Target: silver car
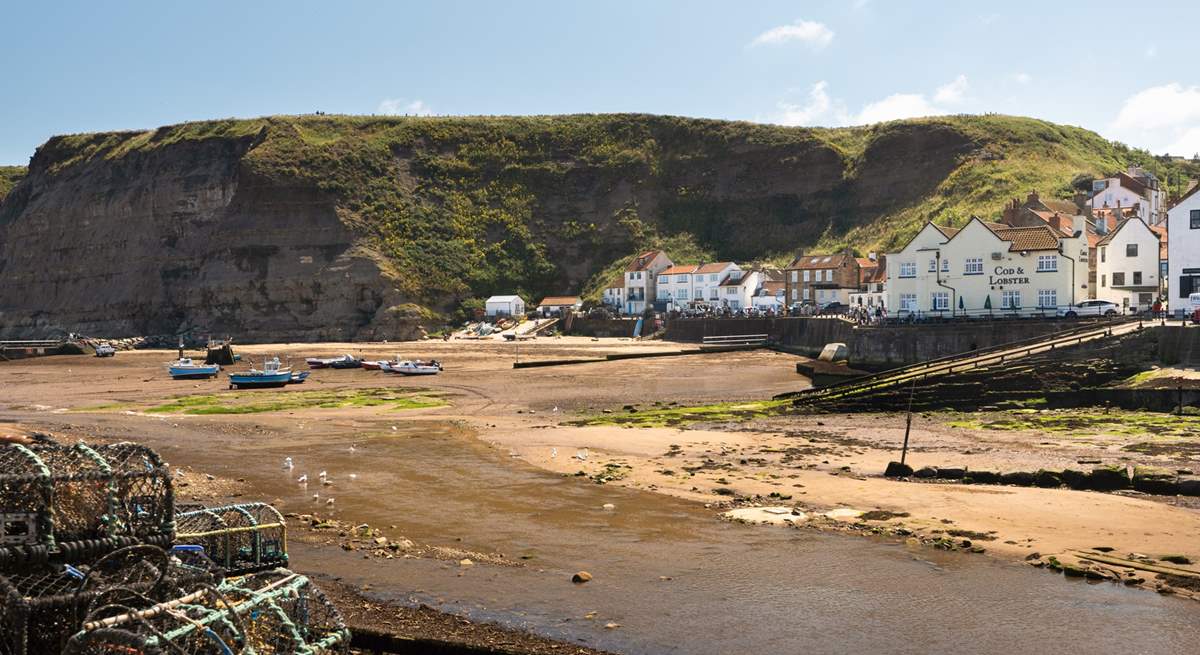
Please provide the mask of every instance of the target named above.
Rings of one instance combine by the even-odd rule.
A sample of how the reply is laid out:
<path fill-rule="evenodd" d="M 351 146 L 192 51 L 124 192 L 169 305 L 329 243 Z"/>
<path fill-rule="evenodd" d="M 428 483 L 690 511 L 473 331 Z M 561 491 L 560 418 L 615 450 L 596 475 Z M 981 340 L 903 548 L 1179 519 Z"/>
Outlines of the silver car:
<path fill-rule="evenodd" d="M 1094 316 L 1102 316 L 1109 317 L 1114 316 L 1120 313 L 1120 307 L 1115 303 L 1102 300 L 1086 300 L 1076 304 L 1058 308 L 1057 313 L 1058 317 L 1070 318 Z"/>

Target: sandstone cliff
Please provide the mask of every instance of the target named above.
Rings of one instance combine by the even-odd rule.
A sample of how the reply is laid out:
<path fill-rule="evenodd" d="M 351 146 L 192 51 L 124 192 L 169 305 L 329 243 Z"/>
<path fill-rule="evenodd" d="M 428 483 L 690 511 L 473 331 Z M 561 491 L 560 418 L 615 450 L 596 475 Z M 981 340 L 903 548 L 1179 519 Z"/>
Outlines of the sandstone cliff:
<path fill-rule="evenodd" d="M 1117 167 L 1134 154 L 1083 130 L 1010 117 L 951 117 L 839 130 L 793 128 L 643 115 L 476 118 L 279 117 L 184 124 L 147 131 L 54 137 L 41 147 L 0 204 L 0 336 L 48 335 L 70 331 L 109 336 L 159 334 L 231 335 L 242 341 L 411 338 L 470 298 L 517 290 L 533 302 L 546 293 L 577 292 L 601 271 L 645 245 L 675 238 L 710 256 L 743 260 L 786 257 L 797 248 L 896 245 L 928 217 L 961 223 L 971 211 L 995 213 L 1006 198 L 1034 187 L 1045 193 L 1067 193 L 1072 176 Z"/>

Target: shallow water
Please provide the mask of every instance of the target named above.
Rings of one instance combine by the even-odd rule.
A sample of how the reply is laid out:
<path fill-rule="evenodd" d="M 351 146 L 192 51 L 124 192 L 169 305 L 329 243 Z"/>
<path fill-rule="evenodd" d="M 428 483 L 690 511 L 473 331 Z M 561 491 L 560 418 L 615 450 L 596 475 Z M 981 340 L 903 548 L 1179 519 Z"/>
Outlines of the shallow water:
<path fill-rule="evenodd" d="M 1200 605 L 1108 584 L 1093 585 L 978 556 L 920 551 L 854 537 L 724 523 L 693 503 L 544 472 L 484 446 L 447 425 L 390 431 L 386 426 L 349 438 L 310 435 L 300 429 L 287 445 L 232 437 L 189 438 L 186 455 L 177 436 L 145 438 L 169 458 L 219 475 L 245 478 L 263 499 L 280 499 L 281 510 L 327 513 L 310 495 L 335 496 L 338 518 L 386 527 L 417 541 L 532 558 L 521 569 L 478 565 L 464 571 L 452 563 L 424 560 L 363 561 L 360 555 L 294 545 L 293 560 L 300 569 L 320 569 L 355 584 L 370 584 L 379 596 L 415 601 L 604 648 L 629 653 L 925 653 L 963 650 L 972 653 L 1193 653 L 1200 635 Z M 325 469 L 335 481 L 333 488 L 300 487 L 293 480 L 305 471 L 313 481 Z M 570 584 L 570 574 L 583 568 L 596 577 L 586 585 Z M 297 469 L 287 473 L 278 466 L 285 456 L 293 457 Z M 609 621 L 622 625 L 614 631 L 602 628 Z"/>

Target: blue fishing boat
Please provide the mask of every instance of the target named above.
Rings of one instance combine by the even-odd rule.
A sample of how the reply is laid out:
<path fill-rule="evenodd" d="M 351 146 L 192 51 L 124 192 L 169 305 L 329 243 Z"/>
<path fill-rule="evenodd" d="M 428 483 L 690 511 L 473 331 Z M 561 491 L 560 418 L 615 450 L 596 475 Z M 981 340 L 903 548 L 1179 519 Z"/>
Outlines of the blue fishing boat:
<path fill-rule="evenodd" d="M 293 371 L 289 380 L 289 384 L 301 384 L 307 379 L 310 374 L 308 371 Z"/>
<path fill-rule="evenodd" d="M 229 374 L 230 387 L 238 389 L 245 388 L 255 388 L 282 387 L 292 382 L 292 368 L 282 366 L 279 358 L 273 358 L 264 362 L 262 370 L 252 368 L 244 372 Z"/>
<path fill-rule="evenodd" d="M 173 379 L 205 379 L 215 377 L 220 373 L 220 366 L 212 363 L 212 365 L 194 362 L 191 358 L 181 358 L 167 365 L 169 373 Z"/>

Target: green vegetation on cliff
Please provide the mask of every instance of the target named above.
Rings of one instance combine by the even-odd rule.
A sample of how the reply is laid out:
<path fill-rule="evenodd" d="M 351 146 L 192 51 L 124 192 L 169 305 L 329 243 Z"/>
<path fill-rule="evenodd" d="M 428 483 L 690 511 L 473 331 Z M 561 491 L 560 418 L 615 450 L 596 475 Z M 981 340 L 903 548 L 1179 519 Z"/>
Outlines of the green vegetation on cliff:
<path fill-rule="evenodd" d="M 330 198 L 340 220 L 361 235 L 361 250 L 377 262 L 393 286 L 414 303 L 439 310 L 450 310 L 466 299 L 515 290 L 534 302 L 545 294 L 583 292 L 594 300 L 637 250 L 663 246 L 679 261 L 717 258 L 782 262 L 798 249 L 853 248 L 887 250 L 903 244 L 927 219 L 958 226 L 972 215 L 996 216 L 1005 202 L 1035 189 L 1045 197 L 1070 197 L 1074 180 L 1111 173 L 1133 163 L 1143 164 L 1167 180 L 1197 176 L 1193 163 L 1164 162 L 1080 128 L 1009 116 L 946 116 L 851 128 L 800 128 L 651 115 L 586 115 L 515 117 L 360 117 L 319 115 L 197 122 L 144 131 L 56 137 L 40 149 L 33 168 L 50 177 L 99 161 L 118 163 L 158 149 L 232 140 L 247 144 L 238 169 L 257 183 L 310 191 Z M 25 171 L 0 170 L 0 196 Z"/>
<path fill-rule="evenodd" d="M 16 166 L 0 166 L 0 200 L 2 200 L 21 179 L 26 175 L 27 171 L 26 167 Z"/>

